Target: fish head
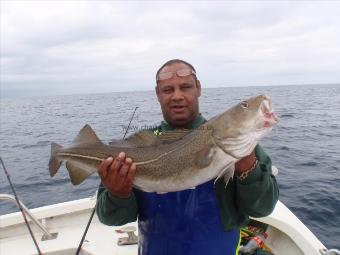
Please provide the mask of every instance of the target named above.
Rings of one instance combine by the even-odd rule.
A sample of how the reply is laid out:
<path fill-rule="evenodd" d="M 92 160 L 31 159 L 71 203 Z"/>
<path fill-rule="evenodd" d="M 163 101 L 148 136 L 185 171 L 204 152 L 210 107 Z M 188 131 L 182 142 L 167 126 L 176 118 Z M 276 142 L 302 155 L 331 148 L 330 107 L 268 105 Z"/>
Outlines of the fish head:
<path fill-rule="evenodd" d="M 259 139 L 269 131 L 277 124 L 279 120 L 274 111 L 271 99 L 265 95 L 260 95 L 246 100 L 239 103 L 227 111 L 218 116 L 214 121 L 217 124 L 212 124 L 214 131 L 218 137 L 238 137 L 251 134 L 256 136 Z"/>

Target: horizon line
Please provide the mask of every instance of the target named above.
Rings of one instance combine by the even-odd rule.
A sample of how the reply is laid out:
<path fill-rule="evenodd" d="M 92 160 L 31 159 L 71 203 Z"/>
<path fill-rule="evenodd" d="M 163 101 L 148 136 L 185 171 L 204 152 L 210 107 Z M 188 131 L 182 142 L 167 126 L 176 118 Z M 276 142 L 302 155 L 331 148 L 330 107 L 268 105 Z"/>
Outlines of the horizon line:
<path fill-rule="evenodd" d="M 98 92 L 83 92 L 75 93 L 77 92 L 66 94 L 57 94 L 59 93 L 53 94 L 31 95 L 27 96 L 23 95 L 15 96 L 11 95 L 3 96 L 3 89 L 1 89 L 0 92 L 0 99 L 3 100 L 3 99 L 7 100 L 22 99 L 26 99 L 44 97 L 52 97 L 57 96 L 55 97 L 64 96 L 74 96 L 87 95 L 91 94 L 95 95 L 115 93 L 123 93 L 140 92 L 144 92 L 153 91 L 153 89 L 149 89 L 127 90 L 108 91 Z M 258 87 L 274 87 L 295 86 L 308 86 L 329 85 L 340 85 L 340 81 L 339 83 L 335 82 L 337 83 L 313 83 L 291 84 L 286 84 L 264 85 L 240 85 L 232 86 L 228 85 L 228 86 L 206 87 L 202 87 L 203 90 L 208 89 L 229 88 L 237 88 Z"/>

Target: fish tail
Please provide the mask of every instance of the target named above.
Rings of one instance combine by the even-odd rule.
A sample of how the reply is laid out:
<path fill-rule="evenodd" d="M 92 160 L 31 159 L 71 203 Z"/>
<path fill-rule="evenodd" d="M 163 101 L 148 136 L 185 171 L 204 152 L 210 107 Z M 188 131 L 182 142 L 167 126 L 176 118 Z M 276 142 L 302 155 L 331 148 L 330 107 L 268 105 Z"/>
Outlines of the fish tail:
<path fill-rule="evenodd" d="M 52 142 L 51 147 L 51 156 L 49 162 L 49 168 L 50 176 L 53 177 L 57 172 L 61 165 L 62 161 L 63 160 L 58 159 L 57 154 L 57 153 L 61 148 L 62 150 L 62 146 L 56 143 Z"/>

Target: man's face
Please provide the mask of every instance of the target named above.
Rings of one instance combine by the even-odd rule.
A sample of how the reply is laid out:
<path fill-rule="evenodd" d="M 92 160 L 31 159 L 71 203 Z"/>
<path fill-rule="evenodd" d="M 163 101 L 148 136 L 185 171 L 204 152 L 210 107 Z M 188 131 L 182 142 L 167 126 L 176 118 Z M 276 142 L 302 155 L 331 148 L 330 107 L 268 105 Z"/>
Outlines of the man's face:
<path fill-rule="evenodd" d="M 199 114 L 199 106 L 198 99 L 201 93 L 201 88 L 200 83 L 193 74 L 184 77 L 180 77 L 176 75 L 176 71 L 183 69 L 192 69 L 184 63 L 175 63 L 164 67 L 159 73 L 171 72 L 174 74 L 172 78 L 158 81 L 156 88 L 157 97 L 160 103 L 163 114 L 164 119 L 171 125 L 175 127 L 184 127 L 192 123 Z"/>

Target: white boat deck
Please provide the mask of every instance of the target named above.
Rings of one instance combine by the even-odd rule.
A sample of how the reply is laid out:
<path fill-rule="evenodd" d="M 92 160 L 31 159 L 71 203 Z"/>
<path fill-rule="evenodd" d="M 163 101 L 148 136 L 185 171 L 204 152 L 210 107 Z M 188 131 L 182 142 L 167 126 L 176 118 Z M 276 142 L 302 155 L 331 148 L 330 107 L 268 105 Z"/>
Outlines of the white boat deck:
<path fill-rule="evenodd" d="M 95 199 L 89 198 L 33 209 L 31 211 L 51 233 L 58 233 L 57 239 L 42 241 L 43 232 L 31 223 L 32 228 L 41 250 L 44 255 L 62 255 L 75 254 L 92 210 L 95 204 Z M 270 216 L 260 218 L 255 220 L 269 224 L 267 244 L 275 253 L 275 255 L 321 255 L 325 247 L 293 213 L 279 201 L 274 211 Z M 87 255 L 95 254 L 106 255 L 128 255 L 137 254 L 137 245 L 131 245 L 121 246 L 117 245 L 118 239 L 128 234 L 120 234 L 114 231 L 122 227 L 111 227 L 101 224 L 95 214 L 88 232 L 80 254 Z M 37 254 L 37 251 L 25 225 L 21 213 L 14 213 L 0 216 L 0 255 L 12 255 L 17 254 L 28 255 Z M 132 223 L 127 225 L 137 227 L 136 223 Z"/>
<path fill-rule="evenodd" d="M 95 202 L 95 200 L 87 199 L 80 199 L 82 200 L 73 201 L 55 205 L 34 209 L 30 211 L 39 219 L 43 219 L 43 225 L 52 233 L 58 233 L 57 239 L 51 240 L 41 241 L 43 234 L 37 227 L 32 224 L 31 225 L 40 248 L 44 255 L 58 255 L 75 254 Z M 137 245 L 117 246 L 118 237 L 123 237 L 128 234 L 122 234 L 116 233 L 115 229 L 119 229 L 122 227 L 110 227 L 100 223 L 96 215 L 95 215 L 89 229 L 80 253 L 85 255 L 96 254 L 110 255 L 114 254 L 121 255 L 137 254 Z M 29 254 L 37 254 L 37 251 L 25 225 L 24 225 L 21 213 L 16 213 L 0 216 L 0 255 Z M 136 222 L 128 225 L 136 226 Z"/>

